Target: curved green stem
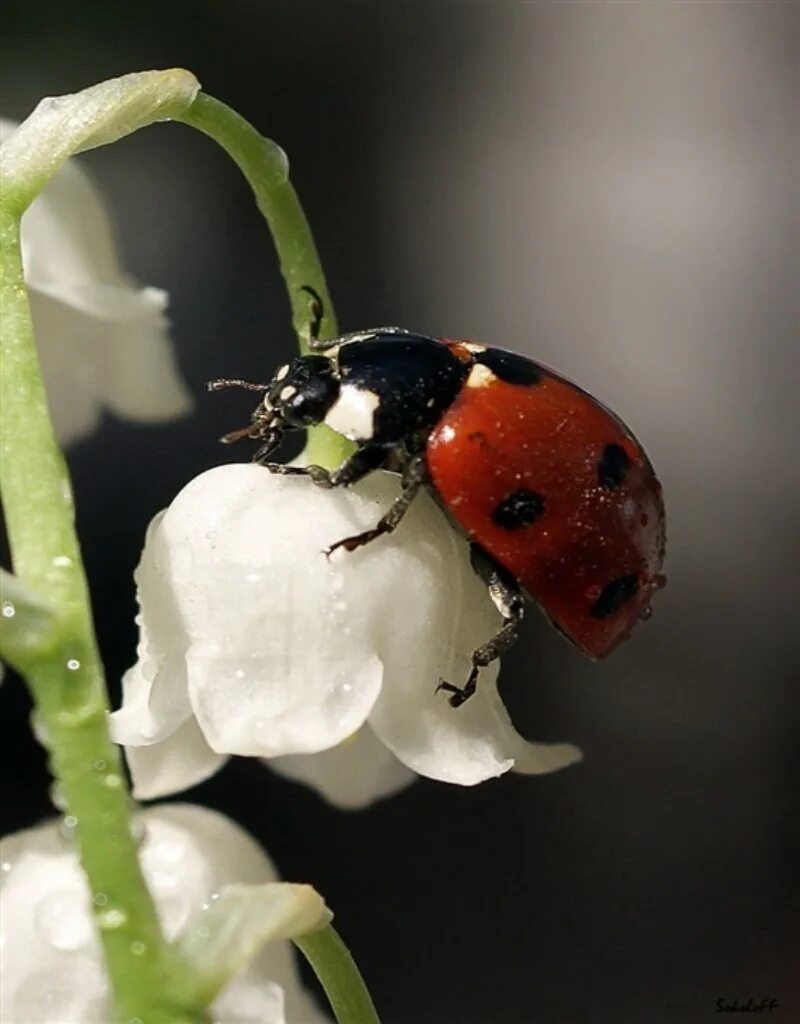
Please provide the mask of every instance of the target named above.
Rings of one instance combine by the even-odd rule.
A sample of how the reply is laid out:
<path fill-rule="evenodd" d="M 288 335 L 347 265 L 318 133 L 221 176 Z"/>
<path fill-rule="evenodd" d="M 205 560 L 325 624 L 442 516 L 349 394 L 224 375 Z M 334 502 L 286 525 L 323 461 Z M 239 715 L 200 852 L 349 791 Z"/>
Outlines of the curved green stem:
<path fill-rule="evenodd" d="M 20 252 L 20 216 L 45 182 L 73 152 L 108 142 L 166 116 L 178 118 L 210 135 L 230 154 L 246 176 L 272 233 L 292 306 L 293 319 L 303 351 L 308 351 L 310 308 L 303 284 L 316 290 L 326 306 L 320 337 L 336 336 L 333 309 L 308 224 L 288 178 L 284 154 L 223 103 L 197 93 L 196 79 L 179 69 L 126 76 L 41 106 L 0 150 L 0 450 L 0 485 L 15 575 L 2 575 L 4 628 L 0 632 L 2 651 L 27 679 L 69 815 L 74 818 L 78 851 L 90 886 L 119 1018 L 144 1024 L 202 1024 L 207 1021 L 201 983 L 174 945 L 166 943 L 141 872 L 130 824 L 130 801 L 117 747 L 111 743 L 106 722 L 109 704 L 95 636 L 86 579 L 74 523 L 74 510 L 68 471 L 53 435 L 35 345 Z M 375 1024 L 378 1018 L 356 966 L 335 932 L 329 928 L 298 941 L 317 972 L 341 1024 Z M 347 443 L 325 428 L 316 428 L 309 441 L 308 458 L 330 468 L 347 454 Z"/>
<path fill-rule="evenodd" d="M 267 222 L 275 247 L 291 305 L 293 323 L 302 354 L 309 352 L 310 297 L 303 287 L 312 287 L 322 299 L 324 311 L 319 338 L 335 338 L 338 332 L 334 310 L 313 237 L 303 210 L 288 176 L 288 160 L 278 145 L 260 134 L 251 124 L 225 104 L 201 91 L 188 109 L 175 118 L 202 131 L 220 145 L 239 167 L 253 191 L 258 208 Z M 305 453 L 307 459 L 329 468 L 336 468 L 352 449 L 352 445 L 324 425 L 310 431 Z"/>
<path fill-rule="evenodd" d="M 324 990 L 339 1024 L 380 1024 L 378 1015 L 366 985 L 347 947 L 333 927 L 329 925 L 321 929 L 294 939 L 295 943 L 309 962 Z"/>
<path fill-rule="evenodd" d="M 120 1018 L 154 1024 L 203 1021 L 205 1017 L 194 996 L 194 979 L 161 934 L 155 909 L 142 877 L 130 825 L 129 800 L 118 749 L 110 741 L 106 721 L 109 706 L 94 633 L 87 586 L 76 533 L 70 483 L 64 460 L 54 438 L 39 368 L 21 262 L 18 213 L 1 204 L 0 209 L 0 361 L 0 487 L 17 583 L 5 581 L 3 602 L 14 610 L 15 593 L 26 587 L 51 617 L 37 642 L 11 644 L 11 659 L 27 679 L 46 738 L 53 773 L 59 779 L 69 814 L 76 819 L 76 842 L 94 897 L 96 919 L 103 942 Z"/>

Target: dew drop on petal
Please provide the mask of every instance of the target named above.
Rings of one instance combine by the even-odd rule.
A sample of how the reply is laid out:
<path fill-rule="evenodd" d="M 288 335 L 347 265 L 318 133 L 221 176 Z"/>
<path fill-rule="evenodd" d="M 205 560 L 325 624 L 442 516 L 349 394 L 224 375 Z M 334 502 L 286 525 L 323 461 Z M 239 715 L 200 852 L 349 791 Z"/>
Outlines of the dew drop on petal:
<path fill-rule="evenodd" d="M 5 618 L 12 618 L 16 614 L 16 610 L 14 604 L 10 601 L 7 600 L 2 602 L 2 616 Z"/>

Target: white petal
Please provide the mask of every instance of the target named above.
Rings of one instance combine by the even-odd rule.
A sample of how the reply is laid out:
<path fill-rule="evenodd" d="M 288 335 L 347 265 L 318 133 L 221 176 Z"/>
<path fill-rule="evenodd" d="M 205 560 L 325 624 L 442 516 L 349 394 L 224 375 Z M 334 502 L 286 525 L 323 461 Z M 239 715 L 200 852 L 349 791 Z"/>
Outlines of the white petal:
<path fill-rule="evenodd" d="M 316 930 L 330 922 L 332 916 L 321 896 L 309 885 L 280 882 L 271 882 L 258 885 L 233 884 L 224 886 L 215 898 L 194 912 L 178 940 L 178 946 L 185 959 L 202 979 L 207 998 L 212 998 L 226 982 L 253 958 L 270 941 L 292 939 Z"/>
<path fill-rule="evenodd" d="M 215 773 L 228 758 L 211 750 L 194 718 L 189 718 L 170 735 L 158 742 L 147 746 L 126 746 L 125 753 L 133 784 L 133 797 L 138 800 L 150 800 L 180 792 L 200 783 Z"/>
<path fill-rule="evenodd" d="M 471 652 L 495 633 L 502 620 L 488 599 L 485 585 L 472 573 L 465 541 L 452 530 L 435 504 L 427 500 L 416 502 L 404 526 L 429 539 L 431 550 L 419 572 L 426 575 L 428 602 L 417 600 L 402 603 L 402 613 L 387 621 L 378 647 L 385 666 L 385 685 L 369 719 L 377 735 L 401 761 L 420 774 L 446 782 L 470 786 L 508 771 L 519 757 L 542 772 L 564 767 L 581 756 L 571 745 L 540 746 L 526 742 L 514 728 L 497 692 L 498 661 L 481 672 L 476 694 L 458 709 L 451 708 L 444 695 L 435 691 L 439 678 L 461 686 L 469 674 Z M 409 664 L 408 650 L 418 647 L 413 668 Z"/>
<path fill-rule="evenodd" d="M 2 841 L 2 913 L 3 983 L 0 987 L 0 1019 L 6 1024 L 105 1024 L 112 1018 L 101 951 L 92 926 L 89 895 L 74 847 L 62 838 L 53 824 L 20 832 Z M 136 819 L 145 827 L 140 859 L 167 937 L 174 940 L 197 911 L 227 884 L 261 885 L 278 880 L 273 866 L 249 836 L 221 814 L 189 805 L 175 805 L 143 811 Z M 313 1024 L 326 1019 L 302 989 L 291 949 L 286 941 L 269 943 L 230 983 L 212 1006 L 214 1019 L 224 1024 Z"/>
<path fill-rule="evenodd" d="M 152 421 L 168 420 L 184 414 L 192 407 L 190 397 L 180 377 L 169 340 L 165 293 L 155 288 L 141 288 L 124 274 L 118 259 L 110 217 L 102 199 L 86 172 L 76 163 L 66 163 L 22 216 L 23 261 L 38 349 L 56 433 L 62 443 L 72 443 L 87 435 L 96 425 L 104 406 L 123 418 Z M 0 121 L 0 141 L 14 130 L 10 121 Z"/>
<path fill-rule="evenodd" d="M 171 566 L 170 555 L 159 527 L 165 513 L 159 513 L 152 520 L 147 531 L 144 550 L 135 574 L 140 611 L 137 621 L 140 627 L 137 662 L 123 677 L 123 706 L 109 717 L 112 736 L 118 744 L 149 745 L 167 738 L 192 715 L 188 692 L 185 651 L 181 641 L 185 633 L 182 614 L 171 589 L 162 585 L 162 580 L 169 577 Z M 143 589 L 151 596 L 146 602 L 141 601 Z"/>
<path fill-rule="evenodd" d="M 302 481 L 275 477 L 258 466 L 231 464 L 203 474 L 182 491 L 151 535 L 166 557 L 158 559 L 159 577 L 140 572 L 140 596 L 146 622 L 152 606 L 176 605 L 179 621 L 154 654 L 158 660 L 152 694 L 175 683 L 162 666 L 185 658 L 191 703 L 207 741 L 220 753 L 269 755 L 314 751 L 335 745 L 360 728 L 381 687 L 382 667 L 364 636 L 371 626 L 357 614 L 347 615 L 347 587 L 342 572 L 328 563 L 321 549 L 327 544 L 373 520 L 376 505 L 364 499 L 354 503 L 343 496 L 328 495 Z"/>
<path fill-rule="evenodd" d="M 150 533 L 139 576 L 146 645 L 130 678 L 140 680 L 138 706 L 133 687 L 121 713 L 146 724 L 126 737 L 129 743 L 150 743 L 168 734 L 178 720 L 169 707 L 185 712 L 185 691 L 208 745 L 220 754 L 253 754 L 270 758 L 330 751 L 318 761 L 297 756 L 277 763 L 278 771 L 314 784 L 341 806 L 357 806 L 401 787 L 409 778 L 394 761 L 432 778 L 469 786 L 503 773 L 519 761 L 521 770 L 544 773 L 573 762 L 581 755 L 570 745 L 539 746 L 527 743 L 514 729 L 496 691 L 497 664 L 481 673 L 477 695 L 457 710 L 435 689 L 440 678 L 462 684 L 469 673 L 471 651 L 495 632 L 501 620 L 470 566 L 467 546 L 427 494 L 419 495 L 397 533 L 350 554 L 339 550 L 328 561 L 322 552 L 327 545 L 372 526 L 399 491 L 396 477 L 377 473 L 352 490 L 323 491 L 305 479 L 278 477 L 255 465 L 230 465 L 203 474 L 184 489 Z M 351 750 L 338 745 L 358 731 L 367 717 L 372 731 L 361 731 L 361 745 Z M 141 697 L 152 679 L 143 713 Z M 380 741 L 392 752 L 378 755 Z"/>
<path fill-rule="evenodd" d="M 263 762 L 279 774 L 295 781 L 303 782 L 316 790 L 333 805 L 347 810 L 358 809 L 394 794 L 407 787 L 416 777 L 415 773 L 401 763 L 377 737 L 367 723 L 354 735 L 331 749 L 314 754 L 274 757 Z"/>

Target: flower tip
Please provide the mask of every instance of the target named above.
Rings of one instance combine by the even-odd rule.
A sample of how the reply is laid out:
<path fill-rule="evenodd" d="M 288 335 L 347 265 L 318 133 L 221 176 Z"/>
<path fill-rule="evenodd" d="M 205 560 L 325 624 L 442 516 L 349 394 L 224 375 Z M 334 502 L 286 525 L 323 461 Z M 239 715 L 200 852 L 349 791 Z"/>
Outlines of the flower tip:
<path fill-rule="evenodd" d="M 516 755 L 514 763 L 514 771 L 523 774 L 529 774 L 534 775 L 551 773 L 569 767 L 582 761 L 584 756 L 580 748 L 570 743 L 555 743 L 551 744 L 531 743 L 526 750 Z"/>

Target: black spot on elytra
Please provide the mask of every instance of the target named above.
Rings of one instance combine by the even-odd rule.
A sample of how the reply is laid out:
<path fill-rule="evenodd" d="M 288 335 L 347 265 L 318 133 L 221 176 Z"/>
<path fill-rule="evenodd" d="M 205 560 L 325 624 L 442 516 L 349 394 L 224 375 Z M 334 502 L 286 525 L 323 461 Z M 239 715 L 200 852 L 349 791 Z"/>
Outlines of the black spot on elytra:
<path fill-rule="evenodd" d="M 510 493 L 497 505 L 492 514 L 492 521 L 497 525 L 508 530 L 515 530 L 531 524 L 541 516 L 544 510 L 544 500 L 540 494 L 523 488 Z"/>
<path fill-rule="evenodd" d="M 499 379 L 510 384 L 525 386 L 531 386 L 537 384 L 541 378 L 541 372 L 536 363 L 529 359 L 518 354 L 500 349 L 490 348 L 476 356 L 476 363 L 484 365 Z"/>
<path fill-rule="evenodd" d="M 597 465 L 598 479 L 601 485 L 609 489 L 614 489 L 621 485 L 625 478 L 630 467 L 630 460 L 624 449 L 616 443 L 606 445 L 600 460 Z"/>
<path fill-rule="evenodd" d="M 639 589 L 638 580 L 636 574 L 631 574 L 614 580 L 606 585 L 592 607 L 591 614 L 595 619 L 603 619 L 613 614 L 636 595 Z"/>

